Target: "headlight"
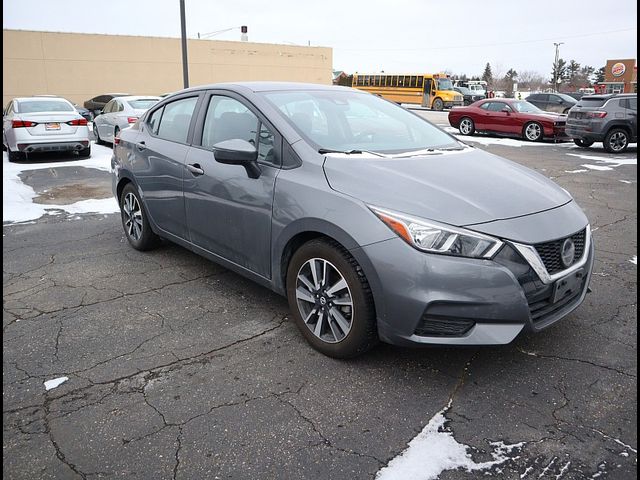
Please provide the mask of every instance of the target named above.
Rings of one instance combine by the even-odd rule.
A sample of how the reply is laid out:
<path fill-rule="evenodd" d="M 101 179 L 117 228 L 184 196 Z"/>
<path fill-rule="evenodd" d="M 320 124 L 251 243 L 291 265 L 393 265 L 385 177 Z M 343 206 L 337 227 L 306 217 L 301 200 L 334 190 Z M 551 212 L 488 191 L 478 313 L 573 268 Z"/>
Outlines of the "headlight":
<path fill-rule="evenodd" d="M 369 206 L 373 213 L 401 238 L 415 248 L 425 252 L 472 258 L 490 258 L 497 253 L 503 243 L 498 239 L 472 231 L 421 219 L 411 217 L 375 207 Z"/>

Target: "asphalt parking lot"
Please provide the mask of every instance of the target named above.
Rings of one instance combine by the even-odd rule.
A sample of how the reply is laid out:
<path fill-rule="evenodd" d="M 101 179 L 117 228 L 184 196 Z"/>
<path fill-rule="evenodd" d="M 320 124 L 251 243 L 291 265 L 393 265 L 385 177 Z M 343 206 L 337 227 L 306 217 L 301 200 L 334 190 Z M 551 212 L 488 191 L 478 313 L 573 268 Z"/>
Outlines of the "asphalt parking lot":
<path fill-rule="evenodd" d="M 307 345 L 289 317 L 286 300 L 225 269 L 169 243 L 150 253 L 135 252 L 126 242 L 110 191 L 109 148 L 94 145 L 93 159 L 82 162 L 62 155 L 38 156 L 33 164 L 9 164 L 3 153 L 3 182 L 28 200 L 4 197 L 4 216 L 22 220 L 3 224 L 3 473 L 8 478 L 349 479 L 392 478 L 385 467 L 421 432 L 427 446 L 417 478 L 463 479 L 489 476 L 510 479 L 636 479 L 637 475 L 637 145 L 621 156 L 606 154 L 599 144 L 585 151 L 570 144 L 536 143 L 480 136 L 462 140 L 537 170 L 569 190 L 588 215 L 593 229 L 597 255 L 591 293 L 577 312 L 538 335 L 523 335 L 505 347 L 406 349 L 383 345 L 353 361 L 337 361 L 318 354 Z M 446 129 L 446 112 L 417 111 Z M 67 377 L 66 381 L 48 390 L 46 382 Z"/>

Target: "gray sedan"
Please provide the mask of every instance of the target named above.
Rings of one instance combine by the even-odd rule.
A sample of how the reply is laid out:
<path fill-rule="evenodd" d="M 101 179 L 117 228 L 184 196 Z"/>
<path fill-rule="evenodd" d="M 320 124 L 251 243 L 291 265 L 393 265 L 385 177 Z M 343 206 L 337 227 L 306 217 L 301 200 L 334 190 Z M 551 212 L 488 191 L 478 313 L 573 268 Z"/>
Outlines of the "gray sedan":
<path fill-rule="evenodd" d="M 107 103 L 101 113 L 94 118 L 93 125 L 93 131 L 96 142 L 100 144 L 106 142 L 113 143 L 119 132 L 137 121 L 140 116 L 159 101 L 162 97 L 152 96 L 121 96 L 113 99 Z"/>
<path fill-rule="evenodd" d="M 361 354 L 380 340 L 399 345 L 494 345 L 510 343 L 521 331 L 540 331 L 576 310 L 587 294 L 595 255 L 588 219 L 567 191 L 534 171 L 465 144 L 415 114 L 379 97 L 347 88 L 287 83 L 243 83 L 202 86 L 174 93 L 150 109 L 134 126 L 123 131 L 112 158 L 113 190 L 120 205 L 124 232 L 133 249 L 149 250 L 164 237 L 288 297 L 294 321 L 310 344 L 325 355 L 343 358 Z"/>

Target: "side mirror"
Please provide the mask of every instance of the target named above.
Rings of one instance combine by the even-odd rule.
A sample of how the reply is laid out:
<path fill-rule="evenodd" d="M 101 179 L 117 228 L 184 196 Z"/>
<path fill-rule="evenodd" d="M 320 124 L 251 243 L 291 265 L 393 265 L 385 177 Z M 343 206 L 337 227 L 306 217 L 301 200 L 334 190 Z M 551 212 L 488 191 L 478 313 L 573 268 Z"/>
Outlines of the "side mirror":
<path fill-rule="evenodd" d="M 99 109 L 100 110 L 95 110 L 94 112 L 94 116 L 97 116 L 102 114 L 103 112 L 103 110 Z"/>
<path fill-rule="evenodd" d="M 500 111 L 504 112 L 502 113 L 511 114 L 511 109 L 507 108 L 509 107 L 505 107 Z"/>
<path fill-rule="evenodd" d="M 244 167 L 247 173 L 250 178 L 259 178 L 261 174 L 260 168 L 257 162 L 258 152 L 252 144 L 242 139 L 232 139 L 223 141 L 213 145 L 213 152 L 215 160 L 220 163 L 232 165 L 239 165 Z"/>

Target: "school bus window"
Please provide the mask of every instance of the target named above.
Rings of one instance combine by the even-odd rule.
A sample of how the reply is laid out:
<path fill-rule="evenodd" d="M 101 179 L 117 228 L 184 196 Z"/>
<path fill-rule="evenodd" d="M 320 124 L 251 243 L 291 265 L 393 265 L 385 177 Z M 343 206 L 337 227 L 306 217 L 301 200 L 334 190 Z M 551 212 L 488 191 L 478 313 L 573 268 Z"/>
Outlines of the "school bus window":
<path fill-rule="evenodd" d="M 423 79 L 425 79 L 421 76 L 420 75 L 417 79 L 417 87 L 422 88 L 423 84 Z"/>
<path fill-rule="evenodd" d="M 417 87 L 417 77 L 415 76 L 411 76 L 411 82 L 410 86 L 413 87 Z"/>
<path fill-rule="evenodd" d="M 403 87 L 405 86 L 405 77 L 403 76 L 398 76 L 398 86 Z"/>
<path fill-rule="evenodd" d="M 376 86 L 380 86 L 381 84 L 381 80 L 380 82 L 381 77 L 380 76 L 376 76 L 375 79 L 375 84 Z"/>
<path fill-rule="evenodd" d="M 391 86 L 397 86 L 397 76 L 392 76 L 391 79 Z"/>

